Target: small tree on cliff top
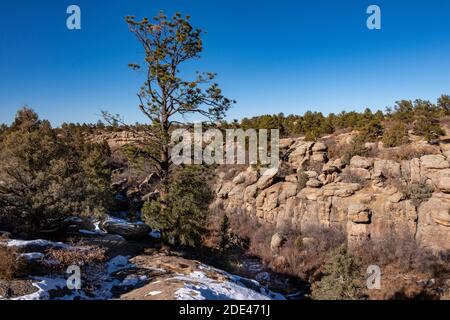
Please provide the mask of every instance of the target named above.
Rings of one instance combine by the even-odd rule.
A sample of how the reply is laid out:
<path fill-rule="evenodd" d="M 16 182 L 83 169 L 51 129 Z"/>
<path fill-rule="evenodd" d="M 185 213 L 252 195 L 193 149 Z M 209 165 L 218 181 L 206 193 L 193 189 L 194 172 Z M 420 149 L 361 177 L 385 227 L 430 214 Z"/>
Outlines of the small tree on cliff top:
<path fill-rule="evenodd" d="M 155 170 L 163 181 L 167 179 L 171 170 L 170 143 L 170 134 L 174 124 L 183 116 L 196 114 L 212 121 L 217 121 L 223 118 L 226 112 L 234 102 L 222 95 L 222 91 L 214 80 L 216 75 L 212 73 L 197 73 L 196 78 L 191 80 L 182 79 L 180 67 L 189 61 L 198 58 L 203 48 L 201 37 L 203 33 L 200 29 L 194 29 L 190 23 L 189 16 L 184 17 L 178 12 L 170 19 L 162 12 L 150 21 L 147 17 L 139 21 L 132 16 L 125 17 L 130 30 L 134 34 L 144 50 L 145 55 L 143 64 L 129 64 L 132 69 L 145 71 L 145 81 L 138 94 L 140 109 L 149 120 L 150 125 L 145 132 L 147 146 L 132 150 L 135 154 L 148 159 L 154 165 Z"/>

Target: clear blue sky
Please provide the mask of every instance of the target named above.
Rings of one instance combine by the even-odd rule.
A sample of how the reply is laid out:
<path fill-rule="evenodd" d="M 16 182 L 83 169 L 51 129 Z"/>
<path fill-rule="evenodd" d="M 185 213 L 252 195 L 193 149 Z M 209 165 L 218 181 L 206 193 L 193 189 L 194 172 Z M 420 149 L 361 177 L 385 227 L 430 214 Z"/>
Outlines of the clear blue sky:
<path fill-rule="evenodd" d="M 0 122 L 10 122 L 18 108 L 26 104 L 57 125 L 64 121 L 96 122 L 102 109 L 122 114 L 127 122 L 144 121 L 137 108 L 136 93 L 142 81 L 141 76 L 127 68 L 128 63 L 139 61 L 142 51 L 124 23 L 124 15 L 152 16 L 163 10 L 170 14 L 178 11 L 191 15 L 193 24 L 209 32 L 204 39 L 205 49 L 196 67 L 200 71 L 212 71 L 220 73 L 218 80 L 227 96 L 239 101 L 229 114 L 229 119 L 278 112 L 301 114 L 310 109 L 326 113 L 344 110 L 382 109 L 400 99 L 424 98 L 434 101 L 441 93 L 450 93 L 450 0 L 408 0 L 309 0 L 128 0 L 15 0 L 0 2 Z M 69 31 L 66 27 L 66 7 L 71 4 L 80 5 L 82 12 L 82 31 Z M 382 31 L 371 31 L 366 28 L 366 8 L 371 4 L 378 4 L 382 10 Z"/>

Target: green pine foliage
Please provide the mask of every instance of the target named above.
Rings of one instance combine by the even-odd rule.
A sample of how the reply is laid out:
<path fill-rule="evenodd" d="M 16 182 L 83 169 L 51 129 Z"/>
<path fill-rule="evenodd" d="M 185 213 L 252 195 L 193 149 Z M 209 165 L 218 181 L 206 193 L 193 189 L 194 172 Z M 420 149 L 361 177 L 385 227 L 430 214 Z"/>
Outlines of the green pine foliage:
<path fill-rule="evenodd" d="M 155 229 L 159 229 L 162 233 L 164 240 L 174 245 L 178 245 L 194 247 L 198 246 L 201 242 L 202 236 L 206 230 L 207 218 L 209 210 L 209 206 L 213 199 L 213 193 L 208 183 L 208 169 L 201 166 L 192 165 L 178 168 L 171 174 L 166 187 L 167 193 L 164 202 L 158 199 L 145 203 L 142 212 L 144 221 Z"/>
<path fill-rule="evenodd" d="M 358 258 L 351 254 L 346 246 L 342 245 L 333 252 L 324 266 L 322 279 L 313 285 L 311 297 L 316 300 L 357 300 L 363 298 L 362 292 L 361 292 L 363 285 L 363 279 L 361 267 L 361 263 Z"/>
<path fill-rule="evenodd" d="M 384 146 L 389 148 L 393 147 L 397 147 L 408 143 L 409 142 L 409 138 L 408 131 L 405 125 L 401 122 L 396 122 L 386 129 L 382 139 Z"/>
<path fill-rule="evenodd" d="M 67 217 L 75 215 L 98 216 L 104 214 L 111 198 L 110 189 L 110 172 L 108 168 L 109 150 L 106 145 L 94 145 L 83 142 L 80 136 L 75 136 L 66 132 L 66 134 L 57 133 L 51 126 L 49 122 L 40 120 L 34 111 L 24 108 L 19 111 L 13 124 L 3 135 L 0 152 L 0 218 L 14 219 L 16 225 L 27 230 L 38 231 L 48 230 L 56 227 L 62 223 Z"/>

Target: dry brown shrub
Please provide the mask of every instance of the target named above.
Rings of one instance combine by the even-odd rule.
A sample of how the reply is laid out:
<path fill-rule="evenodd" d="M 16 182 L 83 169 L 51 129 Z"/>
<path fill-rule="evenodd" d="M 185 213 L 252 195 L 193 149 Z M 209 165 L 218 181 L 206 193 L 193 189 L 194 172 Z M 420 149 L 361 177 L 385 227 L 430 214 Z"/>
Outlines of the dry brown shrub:
<path fill-rule="evenodd" d="M 106 249 L 96 246 L 84 246 L 82 247 L 73 248 L 67 249 L 57 249 L 53 248 L 48 250 L 46 254 L 49 261 L 52 261 L 51 265 L 53 269 L 60 270 L 64 270 L 68 267 L 72 265 L 76 265 L 80 267 L 85 266 L 93 266 L 103 264 L 106 260 Z"/>
<path fill-rule="evenodd" d="M 415 158 L 419 158 L 425 155 L 435 154 L 439 154 L 441 152 L 437 148 L 429 145 L 408 145 L 396 148 L 386 149 L 380 152 L 379 157 L 383 159 L 390 160 L 398 161 L 407 160 L 411 160 Z"/>
<path fill-rule="evenodd" d="M 430 251 L 418 246 L 413 236 L 406 234 L 394 234 L 385 238 L 381 241 L 373 241 L 362 243 L 354 249 L 354 253 L 360 258 L 364 266 L 377 265 L 381 268 L 381 290 L 367 290 L 367 293 L 371 299 L 400 299 L 437 298 L 433 288 L 428 283 L 430 279 L 435 279 L 436 282 L 450 271 L 447 255 L 437 255 Z"/>
<path fill-rule="evenodd" d="M 23 262 L 19 259 L 17 259 L 17 253 L 10 249 L 2 246 L 0 246 L 0 279 L 9 281 L 17 277 L 22 276 L 25 271 L 25 266 Z"/>
<path fill-rule="evenodd" d="M 349 183 L 357 183 L 363 186 L 365 186 L 368 182 L 367 180 L 358 175 L 353 172 L 348 168 L 345 168 L 341 174 L 342 182 Z"/>

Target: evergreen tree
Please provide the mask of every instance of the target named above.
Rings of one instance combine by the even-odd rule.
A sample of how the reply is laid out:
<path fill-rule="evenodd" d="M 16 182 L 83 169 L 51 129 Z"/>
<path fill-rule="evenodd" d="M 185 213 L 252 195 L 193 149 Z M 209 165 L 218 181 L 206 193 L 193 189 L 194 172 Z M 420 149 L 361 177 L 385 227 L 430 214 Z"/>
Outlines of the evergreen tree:
<path fill-rule="evenodd" d="M 77 140 L 59 135 L 51 127 L 49 122 L 39 120 L 37 114 L 32 110 L 25 108 L 19 111 L 11 128 L 4 136 L 0 147 L 0 216 L 14 218 L 17 225 L 30 230 L 40 231 L 59 226 L 63 220 L 72 215 L 100 215 L 104 213 L 110 198 L 109 188 L 110 182 L 110 173 L 107 167 L 108 149 L 103 146 L 99 146 L 81 143 Z"/>
<path fill-rule="evenodd" d="M 361 272 L 361 264 L 359 260 L 349 252 L 346 246 L 342 245 L 333 252 L 324 267 L 323 274 L 324 274 L 320 281 L 314 284 L 312 290 L 312 298 L 316 300 L 357 300 L 363 297 L 361 292 L 363 280 Z"/>

